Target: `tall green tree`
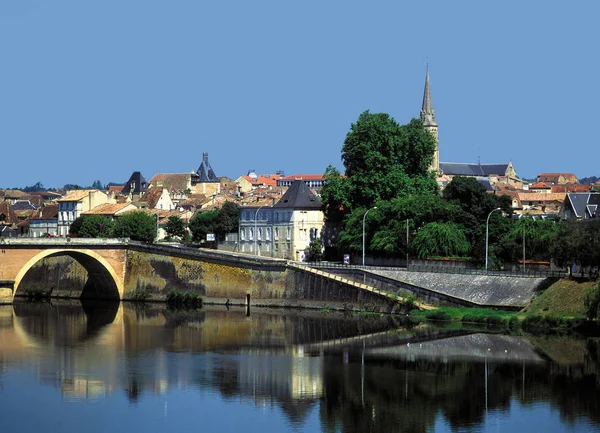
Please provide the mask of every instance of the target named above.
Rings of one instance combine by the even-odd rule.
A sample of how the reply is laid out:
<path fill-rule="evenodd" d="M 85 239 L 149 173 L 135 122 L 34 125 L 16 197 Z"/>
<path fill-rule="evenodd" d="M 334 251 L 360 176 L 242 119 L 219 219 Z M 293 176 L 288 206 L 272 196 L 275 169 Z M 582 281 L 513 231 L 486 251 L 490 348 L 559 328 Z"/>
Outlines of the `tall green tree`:
<path fill-rule="evenodd" d="M 239 229 L 240 207 L 236 204 L 230 201 L 226 201 L 219 210 L 215 230 L 219 240 L 224 241 L 227 233 L 237 233 Z"/>
<path fill-rule="evenodd" d="M 205 240 L 208 233 L 216 233 L 217 231 L 219 210 L 212 210 L 210 211 L 200 212 L 192 217 L 189 223 L 189 227 L 192 233 L 192 240 L 195 242 L 200 242 Z"/>
<path fill-rule="evenodd" d="M 382 204 L 398 198 L 414 195 L 435 195 L 439 191 L 434 176 L 429 171 L 436 145 L 434 136 L 424 129 L 421 120 L 412 119 L 407 125 L 399 125 L 389 114 L 364 111 L 352 126 L 346 136 L 342 150 L 342 158 L 345 169 L 344 176 L 332 166 L 328 167 L 324 175 L 326 183 L 321 192 L 321 197 L 327 224 L 324 236 L 326 246 L 330 246 L 331 233 L 335 234 L 338 240 L 338 246 L 346 250 L 359 251 L 362 247 L 362 219 L 366 211 L 376 205 Z M 388 251 L 395 248 L 389 241 L 381 240 L 379 244 L 380 251 Z M 370 241 L 368 249 L 372 251 Z M 376 215 L 369 214 L 370 219 Z"/>
<path fill-rule="evenodd" d="M 176 215 L 168 217 L 167 221 L 164 228 L 165 231 L 169 237 L 176 237 L 185 240 L 186 230 L 185 223 L 182 218 Z"/>
<path fill-rule="evenodd" d="M 470 245 L 460 225 L 450 222 L 431 222 L 422 227 L 416 234 L 413 244 L 415 250 L 419 258 L 436 257 L 434 256 L 446 257 L 459 256 L 464 257 L 469 253 Z"/>
<path fill-rule="evenodd" d="M 551 261 L 551 248 L 558 230 L 558 226 L 556 222 L 551 220 L 536 220 L 528 216 L 524 216 L 515 221 L 510 221 L 509 230 L 505 232 L 500 241 L 497 248 L 496 255 L 503 260 L 513 262 L 523 259 L 523 252 L 525 248 L 525 260 L 536 260 Z"/>
<path fill-rule="evenodd" d="M 424 129 L 421 120 L 413 119 L 408 125 L 402 126 L 386 113 L 372 113 L 365 111 L 359 117 L 356 123 L 352 124 L 344 142 L 342 150 L 342 159 L 350 185 L 349 191 L 352 208 L 359 207 L 371 207 L 379 200 L 386 200 L 414 192 L 414 178 L 424 178 L 430 182 L 421 182 L 420 188 L 436 190 L 438 186 L 427 171 L 431 164 L 436 145 L 435 137 Z"/>
<path fill-rule="evenodd" d="M 151 215 L 142 211 L 134 211 L 121 216 L 116 220 L 113 232 L 115 237 L 131 238 L 130 239 L 149 243 L 154 241 L 156 237 L 156 233 L 157 221 L 156 216 Z"/>
<path fill-rule="evenodd" d="M 108 238 L 113 236 L 114 221 L 102 215 L 87 215 L 80 217 L 82 218 L 81 225 L 78 231 L 78 237 L 87 238 Z"/>

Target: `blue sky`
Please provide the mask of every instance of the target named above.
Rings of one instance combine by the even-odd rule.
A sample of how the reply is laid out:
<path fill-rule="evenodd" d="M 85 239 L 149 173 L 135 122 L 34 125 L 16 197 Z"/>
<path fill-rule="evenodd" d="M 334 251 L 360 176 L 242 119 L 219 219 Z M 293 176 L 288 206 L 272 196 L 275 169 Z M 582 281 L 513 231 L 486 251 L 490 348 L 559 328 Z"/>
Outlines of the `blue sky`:
<path fill-rule="evenodd" d="M 343 170 L 340 155 L 346 133 L 362 111 L 387 112 L 402 124 L 419 115 L 426 67 L 429 62 L 433 101 L 439 126 L 441 161 L 496 163 L 512 161 L 520 177 L 533 177 L 540 172 L 573 172 L 580 177 L 598 175 L 598 130 L 600 91 L 598 50 L 600 2 L 596 1 L 341 1 L 299 1 L 101 0 L 0 0 L 0 187 L 26 186 L 41 182 L 48 187 L 60 187 L 67 183 L 125 182 L 133 171 L 140 171 L 148 179 L 157 173 L 181 173 L 197 169 L 205 151 L 217 175 L 235 178 L 252 168 L 261 173 L 322 173 L 330 163 Z"/>

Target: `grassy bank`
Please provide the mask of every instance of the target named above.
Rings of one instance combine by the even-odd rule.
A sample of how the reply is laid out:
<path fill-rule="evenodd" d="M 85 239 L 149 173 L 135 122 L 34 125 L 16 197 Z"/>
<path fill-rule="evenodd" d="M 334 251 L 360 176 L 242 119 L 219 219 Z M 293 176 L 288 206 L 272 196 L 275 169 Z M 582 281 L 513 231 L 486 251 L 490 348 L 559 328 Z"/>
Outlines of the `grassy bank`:
<path fill-rule="evenodd" d="M 539 294 L 532 301 L 530 305 L 518 312 L 498 310 L 487 308 L 461 308 L 441 307 L 435 310 L 423 311 L 415 310 L 410 313 L 410 318 L 415 321 L 444 322 L 460 322 L 464 325 L 475 325 L 498 329 L 514 330 L 521 329 L 532 332 L 545 332 L 568 331 L 580 326 L 585 318 L 584 296 L 586 291 L 594 287 L 596 283 L 589 281 L 581 281 L 574 279 L 561 279 Z"/>

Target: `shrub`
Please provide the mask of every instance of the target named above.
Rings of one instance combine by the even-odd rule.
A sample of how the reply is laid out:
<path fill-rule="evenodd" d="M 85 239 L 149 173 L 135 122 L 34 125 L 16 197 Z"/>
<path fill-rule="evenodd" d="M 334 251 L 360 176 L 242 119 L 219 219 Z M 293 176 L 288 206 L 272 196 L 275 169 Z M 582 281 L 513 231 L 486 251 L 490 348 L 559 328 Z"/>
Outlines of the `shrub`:
<path fill-rule="evenodd" d="M 589 320 L 593 320 L 598 318 L 599 309 L 600 305 L 600 281 L 592 288 L 587 290 L 585 294 L 584 301 L 584 305 L 586 309 L 586 316 Z"/>
<path fill-rule="evenodd" d="M 446 312 L 437 310 L 431 312 L 426 315 L 427 320 L 436 321 L 447 321 L 451 320 L 451 315 Z"/>
<path fill-rule="evenodd" d="M 182 292 L 175 290 L 170 290 L 167 294 L 167 303 L 172 306 L 195 307 L 202 307 L 202 298 L 196 293 L 186 292 Z"/>

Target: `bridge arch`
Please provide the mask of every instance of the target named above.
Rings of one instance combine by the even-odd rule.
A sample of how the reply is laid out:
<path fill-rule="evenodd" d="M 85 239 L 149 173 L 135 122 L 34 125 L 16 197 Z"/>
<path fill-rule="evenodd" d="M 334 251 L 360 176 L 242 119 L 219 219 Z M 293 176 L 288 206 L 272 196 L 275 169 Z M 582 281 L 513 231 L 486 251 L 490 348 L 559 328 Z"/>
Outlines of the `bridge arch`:
<path fill-rule="evenodd" d="M 88 281 L 95 283 L 99 283 L 101 287 L 105 288 L 104 293 L 100 294 L 102 298 L 108 299 L 121 300 L 124 292 L 124 281 L 119 276 L 111 264 L 103 257 L 95 251 L 87 249 L 48 249 L 40 252 L 27 261 L 16 275 L 13 290 L 13 301 L 21 282 L 26 273 L 37 263 L 41 260 L 48 257 L 67 256 L 71 257 L 83 266 L 88 273 Z M 81 294 L 85 294 L 86 288 Z"/>

